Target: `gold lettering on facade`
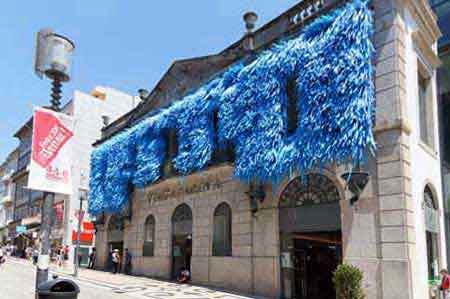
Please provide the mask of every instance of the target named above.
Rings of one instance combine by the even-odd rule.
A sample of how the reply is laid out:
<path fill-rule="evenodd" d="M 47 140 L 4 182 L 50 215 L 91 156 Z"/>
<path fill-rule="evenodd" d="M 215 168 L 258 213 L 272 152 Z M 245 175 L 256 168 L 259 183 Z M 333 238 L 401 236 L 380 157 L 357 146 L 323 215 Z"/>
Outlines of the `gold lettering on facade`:
<path fill-rule="evenodd" d="M 159 188 L 156 185 L 155 188 L 151 188 L 145 192 L 145 196 L 148 201 L 153 204 L 155 202 L 166 200 L 170 198 L 175 198 L 180 196 L 184 194 L 191 194 L 204 192 L 221 189 L 223 183 L 218 175 L 217 175 L 207 177 L 207 176 L 201 178 L 201 181 L 197 181 L 189 183 L 188 180 L 184 180 L 170 186 Z"/>

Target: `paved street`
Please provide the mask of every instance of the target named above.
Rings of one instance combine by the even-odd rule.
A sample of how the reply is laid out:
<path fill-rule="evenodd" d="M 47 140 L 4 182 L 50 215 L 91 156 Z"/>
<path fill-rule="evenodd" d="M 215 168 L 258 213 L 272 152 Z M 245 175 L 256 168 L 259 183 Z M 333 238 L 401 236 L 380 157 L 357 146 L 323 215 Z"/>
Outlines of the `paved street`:
<path fill-rule="evenodd" d="M 80 287 L 81 292 L 78 298 L 83 299 L 143 298 L 164 299 L 172 298 L 189 299 L 250 299 L 251 297 L 242 296 L 228 293 L 205 287 L 186 285 L 181 285 L 174 283 L 139 277 L 134 277 L 122 275 L 115 275 L 105 272 L 82 269 L 80 272 L 80 277 L 76 281 Z M 0 298 L 5 299 L 30 299 L 34 298 L 34 289 L 35 267 L 25 260 L 10 259 L 0 267 Z M 61 278 L 72 278 L 59 273 Z"/>

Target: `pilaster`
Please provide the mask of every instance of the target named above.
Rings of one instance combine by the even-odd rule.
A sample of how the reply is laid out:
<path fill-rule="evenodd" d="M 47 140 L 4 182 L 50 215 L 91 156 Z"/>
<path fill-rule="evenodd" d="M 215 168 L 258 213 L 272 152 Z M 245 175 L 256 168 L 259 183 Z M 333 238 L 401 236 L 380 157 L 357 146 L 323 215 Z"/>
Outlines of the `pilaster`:
<path fill-rule="evenodd" d="M 376 164 L 378 185 L 378 219 L 379 249 L 378 253 L 380 261 L 379 274 L 380 280 L 381 298 L 388 299 L 414 298 L 412 273 L 414 267 L 415 233 L 414 210 L 412 202 L 411 177 L 410 140 L 411 127 L 408 122 L 406 88 L 406 52 L 405 48 L 406 32 L 403 13 L 407 3 L 401 1 L 377 0 L 373 2 L 376 18 L 376 33 L 374 39 L 374 45 L 376 49 L 376 117 L 375 136 L 377 144 L 377 160 Z"/>

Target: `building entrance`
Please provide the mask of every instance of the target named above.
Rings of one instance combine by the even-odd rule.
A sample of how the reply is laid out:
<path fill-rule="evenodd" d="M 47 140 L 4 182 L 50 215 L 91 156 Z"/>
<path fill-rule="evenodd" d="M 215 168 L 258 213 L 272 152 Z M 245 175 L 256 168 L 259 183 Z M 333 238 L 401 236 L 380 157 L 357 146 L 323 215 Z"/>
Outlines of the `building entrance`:
<path fill-rule="evenodd" d="M 115 215 L 113 215 L 109 221 L 108 226 L 108 248 L 107 257 L 108 257 L 106 266 L 107 270 L 112 270 L 112 253 L 115 249 L 119 250 L 120 256 L 123 257 L 123 253 L 124 241 L 124 223 L 123 218 Z M 121 258 L 121 264 L 123 259 Z M 120 269 L 122 268 L 120 264 Z"/>
<path fill-rule="evenodd" d="M 335 240 L 341 237 L 337 231 L 336 233 L 312 234 L 299 234 L 293 236 L 294 244 L 292 255 L 295 286 L 295 298 L 335 298 L 335 292 L 333 287 L 332 277 L 334 272 L 341 261 L 341 243 Z"/>
<path fill-rule="evenodd" d="M 173 231 L 172 240 L 172 278 L 175 279 L 179 275 L 180 271 L 184 268 L 191 270 L 192 242 L 192 212 L 189 206 L 184 203 L 176 208 L 172 217 L 172 233 Z"/>
<path fill-rule="evenodd" d="M 284 298 L 300 299 L 335 298 L 335 292 L 332 280 L 333 273 L 342 260 L 342 243 L 339 201 L 339 192 L 331 180 L 321 174 L 309 174 L 302 178 L 297 178 L 290 182 L 280 197 L 279 217 L 280 221 L 280 255 L 282 294 Z"/>

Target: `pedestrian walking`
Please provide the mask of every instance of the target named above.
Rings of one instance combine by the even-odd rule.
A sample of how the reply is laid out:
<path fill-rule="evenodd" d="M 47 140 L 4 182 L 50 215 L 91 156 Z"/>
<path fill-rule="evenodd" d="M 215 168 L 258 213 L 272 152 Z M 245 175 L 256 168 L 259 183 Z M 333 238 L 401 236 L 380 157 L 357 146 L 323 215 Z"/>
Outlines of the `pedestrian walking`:
<path fill-rule="evenodd" d="M 128 248 L 125 249 L 124 258 L 125 262 L 124 267 L 124 271 L 127 275 L 131 274 L 132 264 L 132 256 L 128 249 Z"/>
<path fill-rule="evenodd" d="M 29 260 L 30 262 L 32 259 L 32 253 L 33 249 L 32 248 L 28 246 L 27 248 L 26 246 L 25 253 L 25 259 Z"/>
<path fill-rule="evenodd" d="M 94 269 L 96 258 L 96 249 L 97 248 L 93 247 L 91 252 L 89 256 L 89 260 L 88 267 L 90 269 Z"/>
<path fill-rule="evenodd" d="M 63 248 L 61 247 L 59 250 L 57 258 L 57 265 L 60 269 L 63 265 L 63 264 L 65 257 L 65 253 Z"/>
<path fill-rule="evenodd" d="M 38 261 L 39 252 L 38 252 L 37 248 L 34 248 L 32 252 L 32 255 L 33 265 L 36 265 Z"/>
<path fill-rule="evenodd" d="M 64 253 L 63 257 L 63 260 L 68 260 L 69 258 L 69 247 L 70 246 L 66 245 L 65 246 L 63 249 L 63 255 Z"/>
<path fill-rule="evenodd" d="M 6 262 L 6 257 L 2 248 L 0 246 L 0 266 Z"/>
<path fill-rule="evenodd" d="M 82 256 L 81 252 L 78 252 L 77 255 L 77 259 L 78 267 L 81 267 L 82 257 Z"/>
<path fill-rule="evenodd" d="M 440 272 L 440 273 L 442 277 L 440 288 L 443 294 L 443 299 L 450 299 L 450 275 L 449 275 L 447 270 L 446 269 L 442 269 Z"/>
<path fill-rule="evenodd" d="M 119 272 L 120 258 L 119 250 L 115 248 L 112 254 L 112 255 L 113 273 L 115 274 Z"/>
<path fill-rule="evenodd" d="M 107 271 L 112 271 L 113 269 L 112 257 L 113 253 L 112 249 L 110 249 L 110 250 L 107 257 Z"/>

